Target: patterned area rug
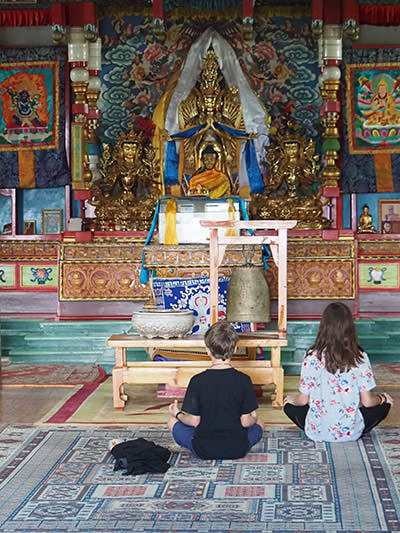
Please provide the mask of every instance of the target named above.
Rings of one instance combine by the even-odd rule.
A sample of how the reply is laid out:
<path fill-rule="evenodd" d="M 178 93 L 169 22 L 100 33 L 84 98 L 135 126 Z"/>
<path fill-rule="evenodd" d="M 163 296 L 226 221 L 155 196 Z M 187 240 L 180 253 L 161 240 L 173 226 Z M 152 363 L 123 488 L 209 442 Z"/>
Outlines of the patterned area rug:
<path fill-rule="evenodd" d="M 53 364 L 45 365 L 17 363 L 4 366 L 1 370 L 1 382 L 2 386 L 36 386 L 40 387 L 47 386 L 58 386 L 72 387 L 80 384 L 89 383 L 100 383 L 106 379 L 106 375 L 104 371 L 100 366 L 93 364 L 75 364 L 55 365 Z"/>
<path fill-rule="evenodd" d="M 400 429 L 379 429 L 357 443 L 337 444 L 313 443 L 294 428 L 268 428 L 262 441 L 243 460 L 227 461 L 201 461 L 176 446 L 165 428 L 104 429 L 92 428 L 4 427 L 0 428 L 0 531 L 49 531 L 84 532 L 113 531 L 167 532 L 210 531 L 252 532 L 267 531 L 348 531 L 379 532 L 400 530 L 400 504 L 398 494 L 400 480 L 398 452 Z M 170 468 L 165 474 L 148 474 L 132 477 L 113 471 L 113 459 L 108 450 L 108 441 L 113 437 L 129 439 L 143 437 L 171 449 Z"/>
<path fill-rule="evenodd" d="M 105 382 L 99 385 L 95 384 L 84 385 L 60 405 L 56 406 L 42 421 L 44 423 L 77 425 L 75 424 L 158 424 L 165 425 L 169 417 L 168 406 L 174 398 L 157 398 L 157 385 L 126 385 L 125 389 L 129 397 L 124 410 L 117 410 L 113 408 L 112 387 L 112 379 L 108 378 Z M 272 407 L 270 397 L 273 387 L 264 387 L 263 397 L 257 398 L 259 405 L 259 410 L 261 418 L 271 424 L 289 424 L 290 422 L 282 411 Z M 286 376 L 285 381 L 285 394 L 295 392 L 298 384 L 298 376 Z"/>
<path fill-rule="evenodd" d="M 126 385 L 125 389 L 129 398 L 123 411 L 114 409 L 112 398 L 112 379 L 108 378 L 102 383 L 92 383 L 86 384 L 73 391 L 69 397 L 58 405 L 42 419 L 41 423 L 62 424 L 100 424 L 104 425 L 125 424 L 149 424 L 164 425 L 168 418 L 168 406 L 174 398 L 158 397 L 158 389 L 156 385 Z M 263 396 L 258 398 L 260 416 L 267 424 L 289 424 L 290 422 L 282 411 L 271 406 L 270 396 L 273 386 L 263 387 Z M 387 367 L 393 365 L 380 365 L 381 375 L 376 372 L 377 391 L 385 390 L 393 396 L 396 406 L 400 401 L 400 378 L 395 371 L 391 372 Z M 285 394 L 294 394 L 298 391 L 299 376 L 286 375 L 285 380 Z M 400 410 L 392 409 L 384 424 L 400 424 Z"/>

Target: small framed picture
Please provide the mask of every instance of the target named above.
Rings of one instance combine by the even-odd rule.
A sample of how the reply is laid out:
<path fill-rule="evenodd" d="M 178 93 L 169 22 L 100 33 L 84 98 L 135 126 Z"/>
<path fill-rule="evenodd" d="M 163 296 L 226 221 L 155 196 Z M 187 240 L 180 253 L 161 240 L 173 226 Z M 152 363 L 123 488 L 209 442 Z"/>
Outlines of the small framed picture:
<path fill-rule="evenodd" d="M 36 221 L 34 220 L 24 220 L 23 223 L 23 234 L 26 235 L 32 235 L 36 234 Z"/>
<path fill-rule="evenodd" d="M 379 199 L 379 226 L 382 234 L 400 234 L 400 199 Z"/>
<path fill-rule="evenodd" d="M 42 210 L 42 234 L 58 234 L 62 232 L 62 210 Z"/>

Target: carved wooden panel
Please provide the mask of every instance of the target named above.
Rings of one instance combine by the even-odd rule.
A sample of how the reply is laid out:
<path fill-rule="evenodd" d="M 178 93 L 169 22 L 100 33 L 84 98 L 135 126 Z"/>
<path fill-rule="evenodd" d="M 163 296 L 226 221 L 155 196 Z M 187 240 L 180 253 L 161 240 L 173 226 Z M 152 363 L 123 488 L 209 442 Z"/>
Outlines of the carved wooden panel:
<path fill-rule="evenodd" d="M 60 300 L 64 301 L 69 300 L 145 300 L 149 299 L 151 292 L 150 284 L 142 285 L 140 279 L 141 263 L 115 262 L 98 261 L 94 262 L 86 261 L 65 261 L 60 263 Z"/>
<path fill-rule="evenodd" d="M 105 260 L 116 261 L 125 260 L 142 262 L 143 245 L 139 244 L 129 243 L 122 240 L 110 243 L 105 242 L 103 243 L 62 243 L 60 253 L 61 260 L 80 260 L 84 261 L 89 260 Z"/>
<path fill-rule="evenodd" d="M 289 238 L 287 251 L 288 253 L 288 258 L 309 258 L 313 257 L 318 258 L 345 258 L 354 257 L 354 240 L 332 241 L 327 241 L 316 238 L 311 239 L 307 238 Z"/>
<path fill-rule="evenodd" d="M 375 258 L 380 259 L 400 259 L 400 245 L 398 240 L 358 240 L 358 255 L 359 259 L 371 259 Z"/>
<path fill-rule="evenodd" d="M 17 241 L 0 241 L 0 261 L 40 261 L 57 260 L 59 243 L 51 241 Z"/>
<path fill-rule="evenodd" d="M 200 268 L 204 267 L 209 274 L 209 245 L 164 246 L 158 245 L 150 245 L 145 248 L 145 263 L 147 267 L 156 268 L 168 266 L 174 267 L 179 266 Z M 241 264 L 245 263 L 242 247 L 227 247 L 222 263 L 223 266 L 227 266 Z M 261 264 L 261 248 L 255 250 L 253 259 L 256 264 Z M 252 253 L 254 248 L 246 246 L 245 249 Z"/>
<path fill-rule="evenodd" d="M 325 260 L 316 259 L 297 261 L 289 259 L 287 269 L 288 299 L 314 299 L 337 298 L 355 298 L 354 260 L 349 259 Z M 269 269 L 265 272 L 270 289 L 271 297 L 277 298 L 277 269 L 275 265 L 269 263 Z"/>

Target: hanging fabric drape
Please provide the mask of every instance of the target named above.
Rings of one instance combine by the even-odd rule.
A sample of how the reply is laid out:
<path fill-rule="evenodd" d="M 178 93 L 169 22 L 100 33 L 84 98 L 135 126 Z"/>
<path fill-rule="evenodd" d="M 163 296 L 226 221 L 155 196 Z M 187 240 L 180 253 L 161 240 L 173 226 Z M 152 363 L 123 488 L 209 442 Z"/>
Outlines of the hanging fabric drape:
<path fill-rule="evenodd" d="M 0 26 L 5 27 L 39 26 L 46 25 L 51 25 L 51 9 L 44 9 L 42 10 L 10 10 L 0 11 Z"/>
<path fill-rule="evenodd" d="M 400 23 L 400 6 L 396 5 L 385 5 L 373 6 L 359 5 L 359 22 L 360 24 L 384 26 L 398 26 Z"/>

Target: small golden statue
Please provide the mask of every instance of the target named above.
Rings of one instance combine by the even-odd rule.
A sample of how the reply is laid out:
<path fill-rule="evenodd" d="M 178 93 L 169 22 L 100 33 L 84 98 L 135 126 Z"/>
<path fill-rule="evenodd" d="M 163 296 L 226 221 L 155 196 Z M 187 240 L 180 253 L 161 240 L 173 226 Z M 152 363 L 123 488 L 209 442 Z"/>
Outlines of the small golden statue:
<path fill-rule="evenodd" d="M 217 163 L 220 156 L 217 149 L 211 143 L 206 145 L 204 149 L 201 153 L 202 166 L 194 173 L 190 179 L 188 190 L 188 196 L 209 196 L 214 199 L 223 197 L 230 194 L 231 188 L 231 183 L 227 174 L 217 169 Z"/>
<path fill-rule="evenodd" d="M 360 224 L 357 229 L 357 233 L 376 233 L 376 230 L 372 224 L 372 217 L 369 212 L 369 206 L 366 204 L 364 204 L 359 220 Z"/>
<path fill-rule="evenodd" d="M 311 139 L 306 143 L 303 136 L 293 131 L 288 131 L 283 135 L 278 134 L 276 140 L 266 151 L 267 160 L 265 164 L 268 172 L 268 182 L 263 193 L 252 195 L 250 208 L 253 218 L 270 219 L 299 220 L 295 229 L 322 229 L 328 227 L 329 222 L 322 214 L 322 208 L 324 204 L 321 200 L 322 187 L 315 193 L 312 186 L 319 181 L 317 175 L 320 168 L 318 161 L 319 157 L 315 153 L 315 144 Z"/>
<path fill-rule="evenodd" d="M 95 206 L 96 224 L 96 230 L 107 231 L 112 229 L 125 231 L 134 230 L 148 230 L 151 224 L 158 199 L 160 195 L 159 187 L 154 178 L 159 172 L 159 161 L 155 159 L 155 150 L 151 144 L 150 140 L 145 137 L 142 131 L 135 133 L 133 125 L 126 134 L 120 134 L 114 147 L 106 145 L 101 160 L 101 170 L 102 178 L 91 187 L 92 198 L 89 203 Z"/>

